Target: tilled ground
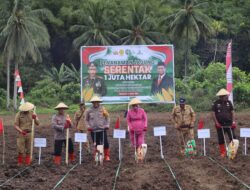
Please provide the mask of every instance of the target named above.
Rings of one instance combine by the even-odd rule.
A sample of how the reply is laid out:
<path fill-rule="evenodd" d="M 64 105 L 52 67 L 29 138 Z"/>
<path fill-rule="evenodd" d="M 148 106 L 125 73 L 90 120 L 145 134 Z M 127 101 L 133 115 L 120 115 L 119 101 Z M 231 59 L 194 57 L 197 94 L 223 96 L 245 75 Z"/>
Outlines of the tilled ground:
<path fill-rule="evenodd" d="M 116 189 L 122 190 L 153 189 L 178 189 L 175 181 L 168 167 L 160 157 L 160 145 L 158 137 L 153 137 L 153 126 L 167 126 L 167 136 L 163 138 L 163 148 L 165 159 L 171 167 L 182 189 L 193 190 L 220 190 L 224 189 L 228 190 L 243 189 L 247 189 L 228 174 L 216 164 L 207 157 L 202 156 L 202 140 L 197 139 L 198 151 L 198 156 L 192 159 L 180 156 L 177 134 L 171 123 L 171 118 L 169 113 L 148 113 L 149 127 L 146 137 L 146 142 L 148 145 L 148 152 L 146 156 L 146 163 L 136 164 L 134 160 L 134 151 L 131 147 L 128 139 L 122 140 L 123 154 L 123 158 L 119 175 L 116 182 Z M 47 148 L 42 148 L 42 156 L 41 165 L 37 165 L 38 159 L 38 148 L 34 149 L 34 165 L 27 169 L 21 174 L 0 188 L 5 190 L 16 189 L 22 190 L 33 189 L 39 190 L 52 189 L 58 182 L 77 162 L 72 163 L 67 167 L 63 162 L 61 167 L 54 166 L 53 161 L 53 131 L 48 124 L 50 121 L 50 116 L 46 115 L 40 115 L 41 127 L 36 128 L 35 137 L 47 137 Z M 105 162 L 103 166 L 96 166 L 92 158 L 92 155 L 83 150 L 83 163 L 75 167 L 58 187 L 58 189 L 79 189 L 108 190 L 113 189 L 115 176 L 119 164 L 118 155 L 118 140 L 112 138 L 113 129 L 109 129 L 109 138 L 111 150 L 111 162 Z M 249 157 L 242 154 L 243 139 L 240 139 L 240 148 L 236 159 L 232 161 L 220 158 L 218 149 L 216 132 L 214 128 L 209 114 L 204 113 L 205 128 L 211 128 L 211 139 L 206 140 L 207 146 L 207 155 L 210 156 L 221 164 L 247 184 L 250 184 L 250 180 L 249 176 L 250 170 Z M 6 130 L 6 164 L 0 166 L 0 185 L 8 179 L 15 175 L 26 167 L 17 167 L 16 162 L 16 133 L 11 122 L 14 116 L 3 116 Z M 249 127 L 250 113 L 240 113 L 236 116 L 240 127 L 236 130 L 239 136 L 239 128 L 242 127 Z M 112 121 L 111 126 L 114 126 L 115 121 L 119 113 L 111 113 Z M 121 128 L 126 129 L 126 124 L 125 119 L 122 119 Z M 78 145 L 75 143 L 75 151 L 78 160 Z"/>

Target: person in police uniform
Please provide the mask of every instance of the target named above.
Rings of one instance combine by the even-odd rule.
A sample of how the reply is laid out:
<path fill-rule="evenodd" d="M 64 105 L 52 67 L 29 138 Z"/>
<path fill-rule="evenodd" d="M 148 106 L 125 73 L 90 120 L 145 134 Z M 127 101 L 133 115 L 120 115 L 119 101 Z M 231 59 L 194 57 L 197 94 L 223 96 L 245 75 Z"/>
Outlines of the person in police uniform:
<path fill-rule="evenodd" d="M 184 98 L 180 98 L 179 101 L 179 105 L 174 107 L 172 113 L 172 118 L 174 122 L 174 125 L 178 132 L 179 141 L 180 145 L 180 149 L 181 155 L 184 155 L 185 149 L 185 143 L 189 140 L 194 140 L 194 124 L 196 117 L 195 113 L 191 106 L 190 105 L 186 105 L 186 101 Z"/>
<path fill-rule="evenodd" d="M 228 95 L 230 94 L 227 90 L 223 89 L 222 89 L 215 95 L 219 97 L 219 99 L 214 102 L 212 108 L 212 117 L 214 121 L 217 132 L 220 152 L 221 157 L 226 157 L 225 140 L 223 135 L 223 131 L 228 134 L 230 141 L 232 141 L 232 139 L 236 139 L 235 131 L 234 131 L 236 127 L 235 116 L 234 109 L 232 104 L 230 100 L 228 100 Z"/>
<path fill-rule="evenodd" d="M 97 145 L 101 145 L 104 144 L 104 160 L 106 161 L 110 161 L 110 152 L 108 139 L 107 132 L 110 126 L 110 119 L 108 111 L 106 110 L 104 106 L 100 105 L 102 101 L 99 96 L 94 95 L 90 101 L 93 105 L 86 111 L 85 122 L 87 126 L 87 128 L 90 133 L 93 143 L 95 146 L 94 155 L 96 154 L 97 150 Z"/>
<path fill-rule="evenodd" d="M 66 147 L 66 133 L 67 129 L 72 127 L 72 125 L 70 117 L 65 112 L 65 111 L 69 107 L 62 102 L 55 107 L 55 110 L 59 111 L 58 112 L 58 113 L 52 116 L 52 126 L 54 130 L 54 141 L 55 139 L 54 148 L 54 161 L 55 165 L 60 165 L 61 163 L 61 156 L 63 143 Z M 73 143 L 72 139 L 69 137 L 68 141 L 69 143 L 68 151 L 69 155 L 69 159 L 72 163 L 75 160 Z"/>
<path fill-rule="evenodd" d="M 39 121 L 37 115 L 32 111 L 34 107 L 35 106 L 31 103 L 27 102 L 23 104 L 19 107 L 19 109 L 20 111 L 16 114 L 15 119 L 15 124 L 14 122 L 15 129 L 19 132 L 17 140 L 18 156 L 18 164 L 20 167 L 23 163 L 23 159 L 25 156 L 25 161 L 26 165 L 30 165 L 31 163 L 31 157 L 30 153 L 31 151 L 31 139 L 32 123 L 33 119 L 36 125 L 39 125 Z"/>
<path fill-rule="evenodd" d="M 89 67 L 88 68 L 88 72 L 89 76 L 84 78 L 83 79 L 83 88 L 84 88 L 88 87 L 93 88 L 95 94 L 99 95 L 100 96 L 105 96 L 107 93 L 107 88 L 104 82 L 104 79 L 96 74 L 97 73 L 97 69 L 94 63 L 90 63 Z"/>
<path fill-rule="evenodd" d="M 85 102 L 83 101 L 81 101 L 79 105 L 79 110 L 76 111 L 74 117 L 74 126 L 78 133 L 87 133 L 87 127 L 85 123 L 85 110 L 86 110 L 85 106 Z M 90 148 L 88 140 L 84 145 L 87 149 L 87 150 L 90 154 Z"/>

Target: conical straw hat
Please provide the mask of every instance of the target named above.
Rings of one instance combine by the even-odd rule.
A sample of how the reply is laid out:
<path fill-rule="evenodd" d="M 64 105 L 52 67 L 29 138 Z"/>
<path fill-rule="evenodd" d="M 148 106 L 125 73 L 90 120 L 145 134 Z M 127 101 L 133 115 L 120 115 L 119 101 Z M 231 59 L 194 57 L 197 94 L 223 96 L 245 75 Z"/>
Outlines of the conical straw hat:
<path fill-rule="evenodd" d="M 139 99 L 135 98 L 134 98 L 130 101 L 129 105 L 133 105 L 142 103 Z"/>
<path fill-rule="evenodd" d="M 220 90 L 219 91 L 216 95 L 217 96 L 223 96 L 231 94 L 225 89 L 223 88 Z"/>
<path fill-rule="evenodd" d="M 33 109 L 34 107 L 34 105 L 33 104 L 29 102 L 26 102 L 22 104 L 19 108 L 20 111 L 29 111 Z"/>
<path fill-rule="evenodd" d="M 57 109 L 55 110 L 60 109 L 68 109 L 69 107 L 67 105 L 62 102 L 58 104 L 54 109 Z"/>
<path fill-rule="evenodd" d="M 92 97 L 90 101 L 91 102 L 102 102 L 102 101 L 99 96 L 96 95 Z"/>

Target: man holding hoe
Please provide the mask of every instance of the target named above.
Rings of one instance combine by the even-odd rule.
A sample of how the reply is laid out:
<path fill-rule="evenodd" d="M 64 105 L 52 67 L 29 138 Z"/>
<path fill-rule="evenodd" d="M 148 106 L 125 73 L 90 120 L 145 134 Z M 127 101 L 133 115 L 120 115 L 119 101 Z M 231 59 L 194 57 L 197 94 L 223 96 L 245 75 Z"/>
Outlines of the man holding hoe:
<path fill-rule="evenodd" d="M 38 118 L 34 112 L 33 114 L 34 105 L 31 103 L 27 102 L 23 104 L 19 107 L 19 111 L 20 110 L 16 115 L 15 120 L 14 126 L 15 124 L 15 128 L 19 133 L 17 140 L 18 153 L 18 165 L 21 166 L 23 162 L 23 158 L 25 154 L 25 160 L 26 165 L 31 165 L 31 141 L 33 140 L 32 137 L 31 133 L 32 131 L 33 120 L 34 120 L 34 124 L 39 125 L 39 121 Z"/>

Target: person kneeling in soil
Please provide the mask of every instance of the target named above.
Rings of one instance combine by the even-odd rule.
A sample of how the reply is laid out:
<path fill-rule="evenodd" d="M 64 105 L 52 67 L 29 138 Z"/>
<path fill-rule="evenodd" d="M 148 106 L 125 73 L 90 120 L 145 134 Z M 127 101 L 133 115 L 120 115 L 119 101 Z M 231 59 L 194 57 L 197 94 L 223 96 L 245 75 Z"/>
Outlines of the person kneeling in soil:
<path fill-rule="evenodd" d="M 67 129 L 72 127 L 70 116 L 65 114 L 65 110 L 68 109 L 68 106 L 63 103 L 59 103 L 55 108 L 58 112 L 58 113 L 52 116 L 52 126 L 54 130 L 54 138 L 55 142 L 54 147 L 54 162 L 56 165 L 60 165 L 61 163 L 61 155 L 63 143 L 66 147 L 66 131 Z M 68 141 L 69 143 L 68 151 L 69 155 L 69 159 L 70 161 L 74 161 L 75 160 L 73 144 L 72 139 L 69 137 Z"/>
<path fill-rule="evenodd" d="M 78 133 L 87 133 L 87 127 L 85 123 L 85 103 L 83 100 L 79 105 L 80 109 L 75 112 L 74 119 L 74 125 L 77 130 Z M 84 145 L 89 153 L 90 151 L 89 141 L 88 141 L 84 143 Z"/>
<path fill-rule="evenodd" d="M 174 107 L 172 112 L 172 116 L 174 123 L 174 125 L 178 132 L 179 141 L 180 147 L 180 151 L 181 155 L 184 155 L 185 151 L 186 144 L 188 140 L 194 140 L 194 127 L 195 117 L 195 113 L 191 106 L 190 105 L 186 105 L 186 101 L 184 98 L 180 98 L 179 101 L 179 105 Z"/>
<path fill-rule="evenodd" d="M 220 153 L 221 157 L 226 157 L 225 140 L 224 133 L 227 133 L 230 140 L 231 141 L 233 140 L 231 139 L 236 139 L 236 136 L 234 131 L 236 127 L 235 117 L 234 110 L 233 106 L 230 100 L 228 100 L 228 95 L 230 94 L 227 90 L 223 89 L 222 89 L 215 95 L 219 97 L 219 99 L 214 102 L 212 108 L 212 116 L 217 130 L 219 147 L 220 149 Z"/>
<path fill-rule="evenodd" d="M 90 131 L 92 140 L 94 144 L 95 147 L 94 152 L 94 156 L 96 155 L 97 149 L 97 145 L 103 145 L 104 143 L 104 160 L 109 161 L 110 161 L 110 153 L 109 144 L 107 136 L 107 130 L 109 129 L 110 121 L 109 114 L 105 108 L 101 105 L 99 104 L 103 101 L 97 96 L 93 96 L 91 100 L 89 101 L 92 103 L 92 107 L 89 108 L 86 112 L 85 120 L 87 127 L 88 131 Z"/>
<path fill-rule="evenodd" d="M 130 138 L 131 143 L 134 148 L 136 148 L 136 152 L 138 156 L 141 151 L 142 151 L 142 144 L 144 144 L 144 137 L 147 130 L 147 115 L 144 109 L 140 108 L 138 104 L 142 103 L 139 99 L 135 98 L 134 98 L 130 101 L 129 105 L 133 107 L 128 111 L 127 116 L 127 122 L 129 130 Z"/>
<path fill-rule="evenodd" d="M 31 154 L 30 156 L 31 150 L 31 138 L 32 124 L 33 120 L 36 125 L 39 125 L 39 121 L 37 116 L 32 111 L 34 107 L 34 105 L 28 102 L 22 104 L 19 108 L 20 111 L 16 114 L 15 121 L 15 128 L 19 133 L 17 140 L 18 153 L 18 165 L 21 166 L 23 162 L 23 158 L 25 154 L 26 158 L 25 161 L 26 165 L 30 165 L 31 163 Z"/>

